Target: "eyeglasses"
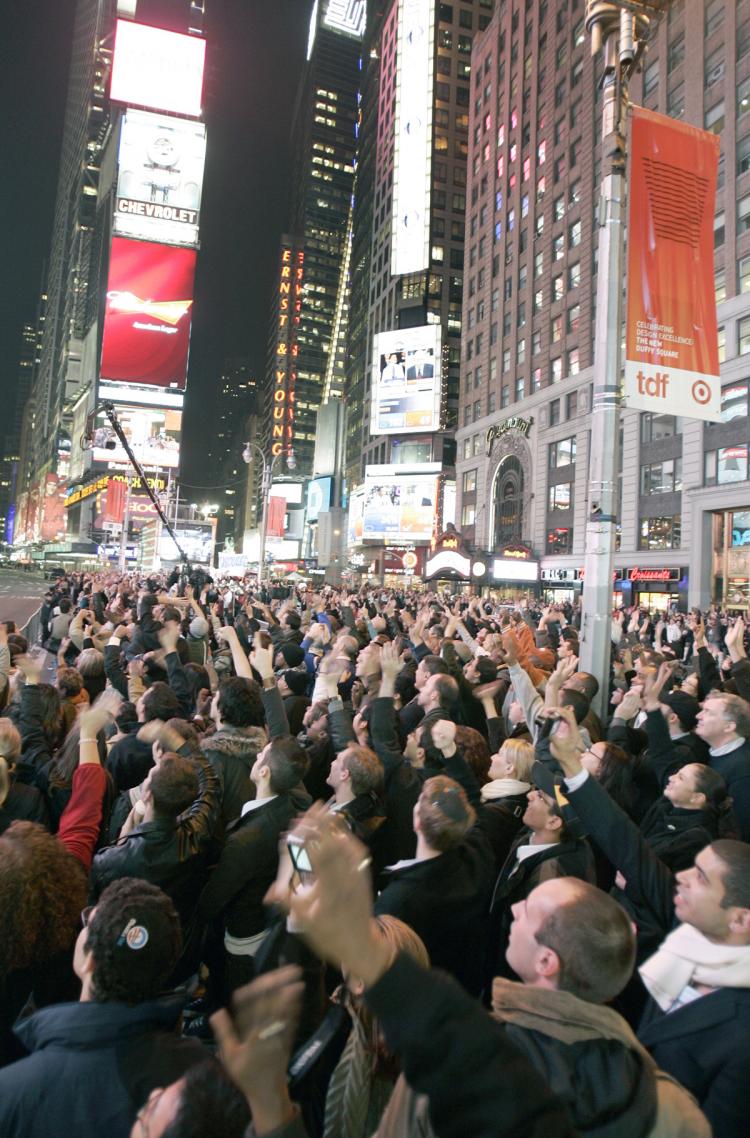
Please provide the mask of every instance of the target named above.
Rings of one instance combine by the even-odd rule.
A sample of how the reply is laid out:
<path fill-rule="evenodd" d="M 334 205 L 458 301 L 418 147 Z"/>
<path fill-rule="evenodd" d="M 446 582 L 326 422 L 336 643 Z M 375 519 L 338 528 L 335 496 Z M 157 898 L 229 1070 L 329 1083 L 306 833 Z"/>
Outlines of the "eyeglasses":
<path fill-rule="evenodd" d="M 91 905 L 84 908 L 81 912 L 80 917 L 83 928 L 87 928 L 96 907 L 97 906 Z"/>

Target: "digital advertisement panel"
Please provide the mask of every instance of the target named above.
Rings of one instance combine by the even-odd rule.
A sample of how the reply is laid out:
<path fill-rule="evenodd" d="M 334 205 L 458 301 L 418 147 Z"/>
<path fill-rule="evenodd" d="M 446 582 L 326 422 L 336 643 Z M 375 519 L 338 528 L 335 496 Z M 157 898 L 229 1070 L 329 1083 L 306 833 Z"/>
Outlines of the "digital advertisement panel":
<path fill-rule="evenodd" d="M 154 244 L 114 236 L 111 250 L 100 375 L 102 379 L 184 388 L 187 368 L 196 255 L 195 250 Z"/>
<path fill-rule="evenodd" d="M 418 327 L 381 333 L 375 336 L 372 378 L 372 408 L 370 430 L 372 435 L 399 434 L 436 431 L 440 429 L 442 380 L 441 325 L 426 325 Z"/>
<path fill-rule="evenodd" d="M 135 110 L 128 110 L 122 121 L 118 158 L 118 177 L 114 219 L 115 232 L 122 235 L 164 243 L 196 245 L 198 241 L 199 215 L 206 147 L 206 132 L 203 124 Z"/>
<path fill-rule="evenodd" d="M 396 81 L 396 103 L 394 133 L 394 159 L 391 273 L 396 275 L 421 271 L 429 266 L 430 212 L 430 195 L 432 175 L 432 136 L 433 68 L 436 5 L 433 0 L 399 0 Z"/>
<path fill-rule="evenodd" d="M 365 486 L 362 519 L 362 535 L 364 540 L 407 541 L 428 541 L 433 534 L 438 496 L 438 478 L 441 468 L 440 464 L 420 464 L 412 467 L 385 465 L 367 466 L 365 470 Z"/>
<path fill-rule="evenodd" d="M 118 18 L 116 22 L 115 40 L 111 78 L 110 97 L 113 101 L 158 110 L 196 117 L 200 115 L 204 72 L 206 41 L 201 38 Z"/>
<path fill-rule="evenodd" d="M 716 421 L 722 416 L 714 272 L 714 219 L 720 140 L 717 135 L 638 107 L 630 108 L 631 125 L 625 378 L 624 391 L 628 408 Z"/>
<path fill-rule="evenodd" d="M 206 565 L 210 565 L 213 559 L 216 525 L 216 518 L 204 522 L 196 521 L 177 527 L 175 531 L 179 543 L 189 561 Z M 163 528 L 161 534 L 159 549 L 159 557 L 165 561 L 180 561 L 180 553 L 169 533 Z"/>
<path fill-rule="evenodd" d="M 149 468 L 176 469 L 179 465 L 182 412 L 167 409 L 117 405 L 116 412 L 126 438 L 141 466 Z M 96 422 L 92 455 L 94 461 L 131 467 L 124 448 L 102 411 Z"/>
<path fill-rule="evenodd" d="M 332 477 L 322 477 L 310 480 L 307 487 L 307 521 L 311 522 L 316 520 L 321 512 L 329 509 L 331 501 L 332 487 L 333 481 Z"/>

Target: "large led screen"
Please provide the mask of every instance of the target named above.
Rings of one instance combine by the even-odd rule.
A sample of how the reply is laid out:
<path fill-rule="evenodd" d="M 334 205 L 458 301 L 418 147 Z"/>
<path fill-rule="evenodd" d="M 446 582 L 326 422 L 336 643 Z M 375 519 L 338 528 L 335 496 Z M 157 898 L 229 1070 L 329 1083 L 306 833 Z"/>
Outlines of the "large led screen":
<path fill-rule="evenodd" d="M 117 405 L 115 411 L 128 443 L 142 466 L 150 468 L 175 469 L 179 466 L 180 452 L 181 412 L 175 410 Z M 92 456 L 94 461 L 130 466 L 128 456 L 105 415 L 101 413 L 95 426 Z"/>
<path fill-rule="evenodd" d="M 441 468 L 439 464 L 421 464 L 413 467 L 400 467 L 396 465 L 367 466 L 365 470 L 365 488 L 362 521 L 362 536 L 365 541 L 428 541 L 433 534 L 438 496 L 438 476 Z"/>
<path fill-rule="evenodd" d="M 205 565 L 212 565 L 215 540 L 216 519 L 203 522 L 196 521 L 179 526 L 175 531 L 179 544 L 189 561 Z M 159 557 L 164 561 L 180 561 L 180 552 L 166 529 L 162 527 L 159 549 Z"/>
<path fill-rule="evenodd" d="M 394 158 L 391 273 L 397 275 L 422 271 L 429 266 L 430 207 L 432 144 L 433 67 L 436 3 L 432 0 L 399 0 L 398 11 L 396 82 L 396 103 L 394 127 Z"/>
<path fill-rule="evenodd" d="M 112 101 L 195 117 L 200 116 L 206 41 L 200 38 L 119 18 L 116 27 L 110 94 Z"/>
<path fill-rule="evenodd" d="M 118 159 L 119 167 L 113 229 L 119 234 L 164 243 L 197 245 L 206 142 L 205 127 L 199 123 L 146 112 L 128 110 L 122 122 Z"/>
<path fill-rule="evenodd" d="M 112 243 L 106 301 L 100 378 L 122 382 L 184 387 L 187 369 L 196 254 L 195 250 L 135 241 L 115 236 Z"/>
<path fill-rule="evenodd" d="M 442 379 L 441 332 L 440 325 L 428 325 L 375 335 L 372 380 L 372 409 L 370 430 L 372 435 L 399 434 L 438 431 L 440 426 Z"/>

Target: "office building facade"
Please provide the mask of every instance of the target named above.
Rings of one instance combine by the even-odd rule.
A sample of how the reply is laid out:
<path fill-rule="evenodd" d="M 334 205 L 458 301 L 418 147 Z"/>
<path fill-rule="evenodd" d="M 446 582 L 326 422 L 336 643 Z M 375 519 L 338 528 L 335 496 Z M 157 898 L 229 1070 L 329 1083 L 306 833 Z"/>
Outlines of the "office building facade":
<path fill-rule="evenodd" d="M 596 203 L 601 174 L 598 60 L 590 56 L 583 1 L 557 6 L 535 0 L 522 6 L 502 1 L 473 50 L 465 285 L 457 466 L 457 526 L 477 548 L 494 553 L 515 542 L 540 562 L 541 589 L 552 597 L 576 596 L 581 590 L 587 512 L 597 263 Z M 750 542 L 748 358 L 750 354 L 750 54 L 739 46 L 750 38 L 750 3 L 724 0 L 703 5 L 675 2 L 655 28 L 640 71 L 631 82 L 631 101 L 720 134 L 721 145 L 714 242 L 722 389 L 721 422 L 714 423 L 623 408 L 620 427 L 620 504 L 614 590 L 625 603 L 747 605 L 750 561 L 743 547 Z M 502 579 L 493 583 L 513 596 L 520 587 Z"/>

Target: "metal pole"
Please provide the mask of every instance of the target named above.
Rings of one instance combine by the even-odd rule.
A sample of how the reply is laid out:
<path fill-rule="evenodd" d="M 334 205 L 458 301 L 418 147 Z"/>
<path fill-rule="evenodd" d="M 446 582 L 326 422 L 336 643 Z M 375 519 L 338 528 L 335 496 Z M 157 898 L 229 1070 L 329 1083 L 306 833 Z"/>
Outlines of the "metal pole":
<path fill-rule="evenodd" d="M 262 508 L 259 547 L 258 587 L 262 587 L 265 562 L 265 553 L 271 480 L 271 467 L 262 451 L 258 448 L 261 456 L 262 466 L 261 501 Z"/>
<path fill-rule="evenodd" d="M 598 273 L 594 363 L 594 390 L 590 440 L 588 514 L 585 539 L 585 570 L 582 608 L 581 669 L 595 676 L 601 686 L 593 707 L 599 712 L 607 711 L 611 653 L 612 589 L 617 518 L 619 506 L 618 481 L 621 391 L 621 343 L 624 270 L 625 180 L 627 150 L 626 123 L 629 75 L 637 57 L 637 33 L 648 33 L 648 17 L 633 3 L 626 12 L 616 4 L 589 0 L 587 26 L 592 38 L 592 54 L 602 47 L 604 55 L 602 134 L 602 182 L 599 205 Z"/>

